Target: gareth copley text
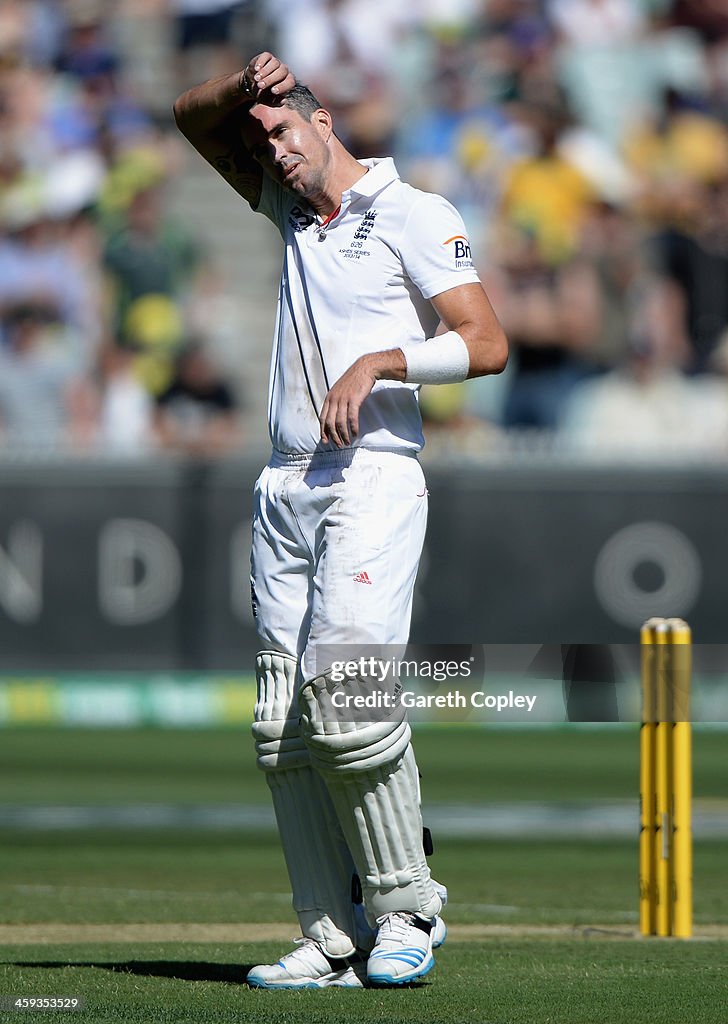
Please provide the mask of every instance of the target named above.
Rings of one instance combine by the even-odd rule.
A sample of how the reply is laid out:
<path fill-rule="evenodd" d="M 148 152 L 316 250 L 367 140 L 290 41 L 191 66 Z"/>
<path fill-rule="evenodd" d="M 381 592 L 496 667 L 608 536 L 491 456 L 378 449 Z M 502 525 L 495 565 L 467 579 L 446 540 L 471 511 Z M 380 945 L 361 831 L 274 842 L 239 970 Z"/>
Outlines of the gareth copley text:
<path fill-rule="evenodd" d="M 476 691 L 465 693 L 455 690 L 434 694 L 421 694 L 406 690 L 400 690 L 395 693 L 378 690 L 374 690 L 367 694 L 348 694 L 342 691 L 335 691 L 330 697 L 332 706 L 337 709 L 388 709 L 397 707 L 414 708 L 473 708 L 493 710 L 497 712 L 516 709 L 532 712 L 537 699 L 536 695 L 527 695 L 515 694 L 512 689 L 506 693 L 488 694 L 483 691 Z"/>

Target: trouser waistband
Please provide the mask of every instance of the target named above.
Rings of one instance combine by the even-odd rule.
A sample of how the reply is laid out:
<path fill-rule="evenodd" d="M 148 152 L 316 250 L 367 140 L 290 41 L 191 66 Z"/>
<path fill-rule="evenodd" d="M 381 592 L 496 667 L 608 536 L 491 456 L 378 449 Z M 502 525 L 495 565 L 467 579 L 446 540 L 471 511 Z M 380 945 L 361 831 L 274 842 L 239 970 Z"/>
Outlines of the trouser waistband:
<path fill-rule="evenodd" d="M 365 448 L 357 446 L 343 449 L 324 450 L 312 453 L 284 453 L 274 448 L 268 465 L 278 468 L 288 468 L 295 469 L 311 467 L 317 468 L 332 467 L 342 467 L 350 465 L 356 457 L 376 456 L 380 454 L 394 454 L 411 458 L 417 458 L 417 452 L 412 449 L 391 447 L 383 448 Z"/>

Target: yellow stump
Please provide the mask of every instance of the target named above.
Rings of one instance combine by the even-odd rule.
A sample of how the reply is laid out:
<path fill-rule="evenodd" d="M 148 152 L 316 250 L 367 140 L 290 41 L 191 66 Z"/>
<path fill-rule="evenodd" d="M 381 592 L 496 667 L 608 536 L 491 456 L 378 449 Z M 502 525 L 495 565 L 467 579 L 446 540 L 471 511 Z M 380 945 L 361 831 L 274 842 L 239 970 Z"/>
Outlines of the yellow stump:
<path fill-rule="evenodd" d="M 691 633 L 686 623 L 678 619 L 650 619 L 641 631 L 642 699 L 642 725 L 640 735 L 640 931 L 644 935 L 689 937 L 692 933 L 692 846 L 691 813 L 692 774 L 689 708 L 691 666 Z"/>
<path fill-rule="evenodd" d="M 656 729 L 655 684 L 656 678 L 655 659 L 656 655 L 655 636 L 656 620 L 649 620 L 642 628 L 641 641 L 642 707 L 640 738 L 640 844 L 639 848 L 640 862 L 640 930 L 642 935 L 651 935 L 656 933 L 656 878 L 654 836 L 655 810 L 655 751 Z"/>
<path fill-rule="evenodd" d="M 672 719 L 672 849 L 671 876 L 672 904 L 672 935 L 686 939 L 692 935 L 692 771 L 692 743 L 689 707 L 691 671 L 691 630 L 682 620 L 668 620 L 671 641 Z"/>
<path fill-rule="evenodd" d="M 671 804 L 672 748 L 671 740 L 672 726 L 669 705 L 669 682 L 668 631 L 664 621 L 656 626 L 656 709 L 657 713 L 655 755 L 655 816 L 654 835 L 656 870 L 656 935 L 667 936 L 671 935 L 672 911 L 670 868 L 672 851 Z"/>

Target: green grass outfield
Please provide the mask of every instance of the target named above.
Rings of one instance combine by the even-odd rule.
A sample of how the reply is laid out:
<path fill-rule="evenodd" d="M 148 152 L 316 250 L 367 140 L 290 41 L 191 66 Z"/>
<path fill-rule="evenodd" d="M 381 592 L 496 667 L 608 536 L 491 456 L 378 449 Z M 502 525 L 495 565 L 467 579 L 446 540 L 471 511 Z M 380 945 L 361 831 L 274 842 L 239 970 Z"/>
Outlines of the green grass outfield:
<path fill-rule="evenodd" d="M 726 1024 L 728 1000 L 725 965 L 728 960 L 728 837 L 695 838 L 695 940 L 637 939 L 637 837 L 558 834 L 548 837 L 532 834 L 466 837 L 437 834 L 432 871 L 450 887 L 450 935 L 433 972 L 421 985 L 402 991 L 256 992 L 241 984 L 247 965 L 278 958 L 296 932 L 282 857 L 272 833 L 231 828 L 52 828 L 50 819 L 45 828 L 3 828 L 0 843 L 0 996 L 81 996 L 87 1008 L 75 1014 L 0 1012 L 2 1022 L 69 1020 L 97 1024 L 228 1021 L 255 1024 L 338 1022 L 524 1024 Z M 0 731 L 0 813 L 20 807 L 166 805 L 268 804 L 267 787 L 255 767 L 246 730 L 59 730 L 30 728 Z M 423 774 L 425 805 L 523 805 L 542 804 L 553 810 L 582 805 L 605 809 L 637 799 L 637 731 L 634 727 L 513 729 L 459 727 L 419 729 L 415 742 Z M 725 733 L 698 731 L 694 741 L 696 806 L 725 814 L 728 803 L 728 763 Z"/>

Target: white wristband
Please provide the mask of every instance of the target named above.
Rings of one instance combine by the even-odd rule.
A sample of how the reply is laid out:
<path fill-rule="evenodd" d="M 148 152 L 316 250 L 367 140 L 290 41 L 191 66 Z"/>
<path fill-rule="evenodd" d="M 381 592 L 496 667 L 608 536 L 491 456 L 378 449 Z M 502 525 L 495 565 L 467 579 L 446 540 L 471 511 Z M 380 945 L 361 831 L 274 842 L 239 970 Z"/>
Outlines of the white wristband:
<path fill-rule="evenodd" d="M 462 337 L 454 330 L 442 335 L 428 339 L 423 342 L 407 344 L 401 346 L 407 365 L 405 382 L 423 384 L 442 384 L 463 382 L 467 377 L 470 366 L 470 362 L 468 349 Z"/>

